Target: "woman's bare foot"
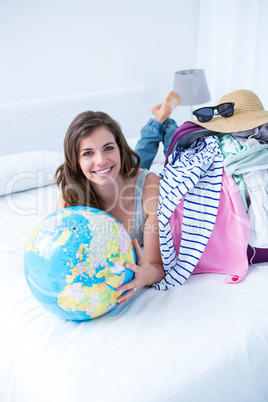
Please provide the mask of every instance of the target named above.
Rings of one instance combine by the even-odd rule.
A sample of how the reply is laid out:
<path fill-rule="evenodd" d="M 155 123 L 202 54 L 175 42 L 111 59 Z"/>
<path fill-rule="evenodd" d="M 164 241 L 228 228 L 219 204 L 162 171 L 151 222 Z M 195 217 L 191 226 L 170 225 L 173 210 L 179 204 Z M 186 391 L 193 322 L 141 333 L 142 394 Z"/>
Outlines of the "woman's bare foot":
<path fill-rule="evenodd" d="M 151 111 L 153 115 L 154 114 L 155 116 L 156 113 L 160 108 L 162 104 L 163 103 L 159 104 L 153 107 Z"/>
<path fill-rule="evenodd" d="M 156 105 L 152 110 L 152 112 L 155 116 L 155 120 L 156 120 L 162 123 L 167 119 L 175 108 L 180 104 L 182 100 L 180 96 L 174 91 L 171 91 L 168 95 L 167 97 L 162 104 Z"/>

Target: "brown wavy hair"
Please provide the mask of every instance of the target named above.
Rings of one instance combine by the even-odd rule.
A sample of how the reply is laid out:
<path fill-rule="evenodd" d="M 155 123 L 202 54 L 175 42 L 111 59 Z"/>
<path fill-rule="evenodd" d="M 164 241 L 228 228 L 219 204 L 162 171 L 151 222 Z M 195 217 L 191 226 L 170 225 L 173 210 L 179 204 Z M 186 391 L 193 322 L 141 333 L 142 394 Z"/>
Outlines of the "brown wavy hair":
<path fill-rule="evenodd" d="M 61 191 L 65 207 L 80 205 L 84 205 L 94 207 L 100 209 L 101 201 L 98 195 L 94 190 L 89 180 L 85 176 L 80 168 L 78 154 L 79 156 L 79 148 L 81 140 L 89 136 L 96 129 L 100 127 L 105 127 L 113 134 L 120 151 L 121 167 L 120 174 L 125 177 L 135 177 L 138 172 L 140 164 L 140 156 L 130 148 L 122 132 L 119 124 L 108 115 L 102 112 L 86 111 L 76 116 L 70 125 L 65 136 L 64 143 L 64 152 L 65 160 L 63 164 L 58 167 L 55 174 L 55 180 L 57 185 Z"/>

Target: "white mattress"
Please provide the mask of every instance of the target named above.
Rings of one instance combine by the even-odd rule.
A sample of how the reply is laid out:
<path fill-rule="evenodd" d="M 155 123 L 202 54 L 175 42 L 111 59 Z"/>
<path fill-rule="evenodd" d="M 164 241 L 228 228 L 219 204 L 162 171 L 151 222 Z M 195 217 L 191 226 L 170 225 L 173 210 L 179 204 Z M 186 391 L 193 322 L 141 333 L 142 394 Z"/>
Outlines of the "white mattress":
<path fill-rule="evenodd" d="M 136 401 L 147 402 L 164 401 L 237 402 L 268 401 L 268 264 L 250 267 L 248 275 L 242 283 L 231 285 L 224 284 L 224 275 L 206 274 L 191 276 L 183 286 L 160 292 L 152 288 L 140 290 L 130 302 L 95 320 L 78 323 L 63 320 L 46 311 L 33 297 L 24 279 L 23 266 L 24 248 L 29 235 L 39 221 L 46 215 L 54 211 L 57 194 L 56 188 L 52 185 L 0 197 L 0 305 L 1 321 L 0 344 L 0 402 L 69 402 Z"/>

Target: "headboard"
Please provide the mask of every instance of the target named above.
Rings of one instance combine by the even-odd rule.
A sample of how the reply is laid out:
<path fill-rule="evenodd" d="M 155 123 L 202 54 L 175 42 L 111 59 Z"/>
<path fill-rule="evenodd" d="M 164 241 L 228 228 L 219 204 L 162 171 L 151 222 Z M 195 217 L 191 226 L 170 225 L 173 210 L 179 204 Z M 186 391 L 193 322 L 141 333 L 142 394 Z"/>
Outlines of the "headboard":
<path fill-rule="evenodd" d="M 150 109 L 152 105 L 147 88 L 142 87 L 109 91 L 94 92 L 74 95 L 69 95 L 57 97 L 22 101 L 5 103 L 0 103 L 0 156 L 20 152 L 38 150 L 46 150 L 63 151 L 63 140 L 68 127 L 76 115 L 86 110 L 101 111 L 107 113 L 119 123 L 128 141 L 133 145 L 139 136 L 141 127 L 145 124 L 150 117 Z"/>

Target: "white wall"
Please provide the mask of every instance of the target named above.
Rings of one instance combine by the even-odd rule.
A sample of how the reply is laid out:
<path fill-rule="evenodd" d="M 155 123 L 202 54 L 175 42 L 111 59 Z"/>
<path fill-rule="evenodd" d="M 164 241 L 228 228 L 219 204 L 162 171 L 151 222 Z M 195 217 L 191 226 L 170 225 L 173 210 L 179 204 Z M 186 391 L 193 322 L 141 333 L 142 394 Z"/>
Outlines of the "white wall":
<path fill-rule="evenodd" d="M 197 57 L 197 64 L 205 65 L 206 73 L 209 80 L 212 96 L 217 104 L 223 95 L 238 89 L 248 89 L 253 91 L 259 96 L 267 111 L 268 107 L 268 81 L 267 77 L 268 55 L 268 31 L 267 27 L 268 9 L 268 0 L 200 0 L 198 32 Z"/>
<path fill-rule="evenodd" d="M 268 8 L 266 0 L 200 0 L 0 0 L 0 102 L 53 96 L 101 90 L 133 87 L 142 85 L 150 88 L 154 104 L 160 102 L 172 87 L 174 71 L 190 68 L 204 68 L 212 97 L 211 103 L 217 102 L 221 96 L 233 90 L 245 88 L 254 90 L 261 98 L 268 109 L 267 70 L 268 61 L 267 48 L 268 39 L 266 23 Z M 180 119 L 190 118 L 190 109 L 185 107 L 177 112 Z"/>
<path fill-rule="evenodd" d="M 100 90 L 130 87 L 142 85 L 148 86 L 157 92 L 166 94 L 172 85 L 174 71 L 184 68 L 190 68 L 196 64 L 196 52 L 188 49 L 194 49 L 196 37 L 196 29 L 192 29 L 190 25 L 196 26 L 198 15 L 198 0 L 183 1 L 179 0 L 167 0 L 163 1 L 151 0 L 34 0 L 1 0 L 0 12 L 3 37 L 1 34 L 0 101 L 5 101 Z"/>

